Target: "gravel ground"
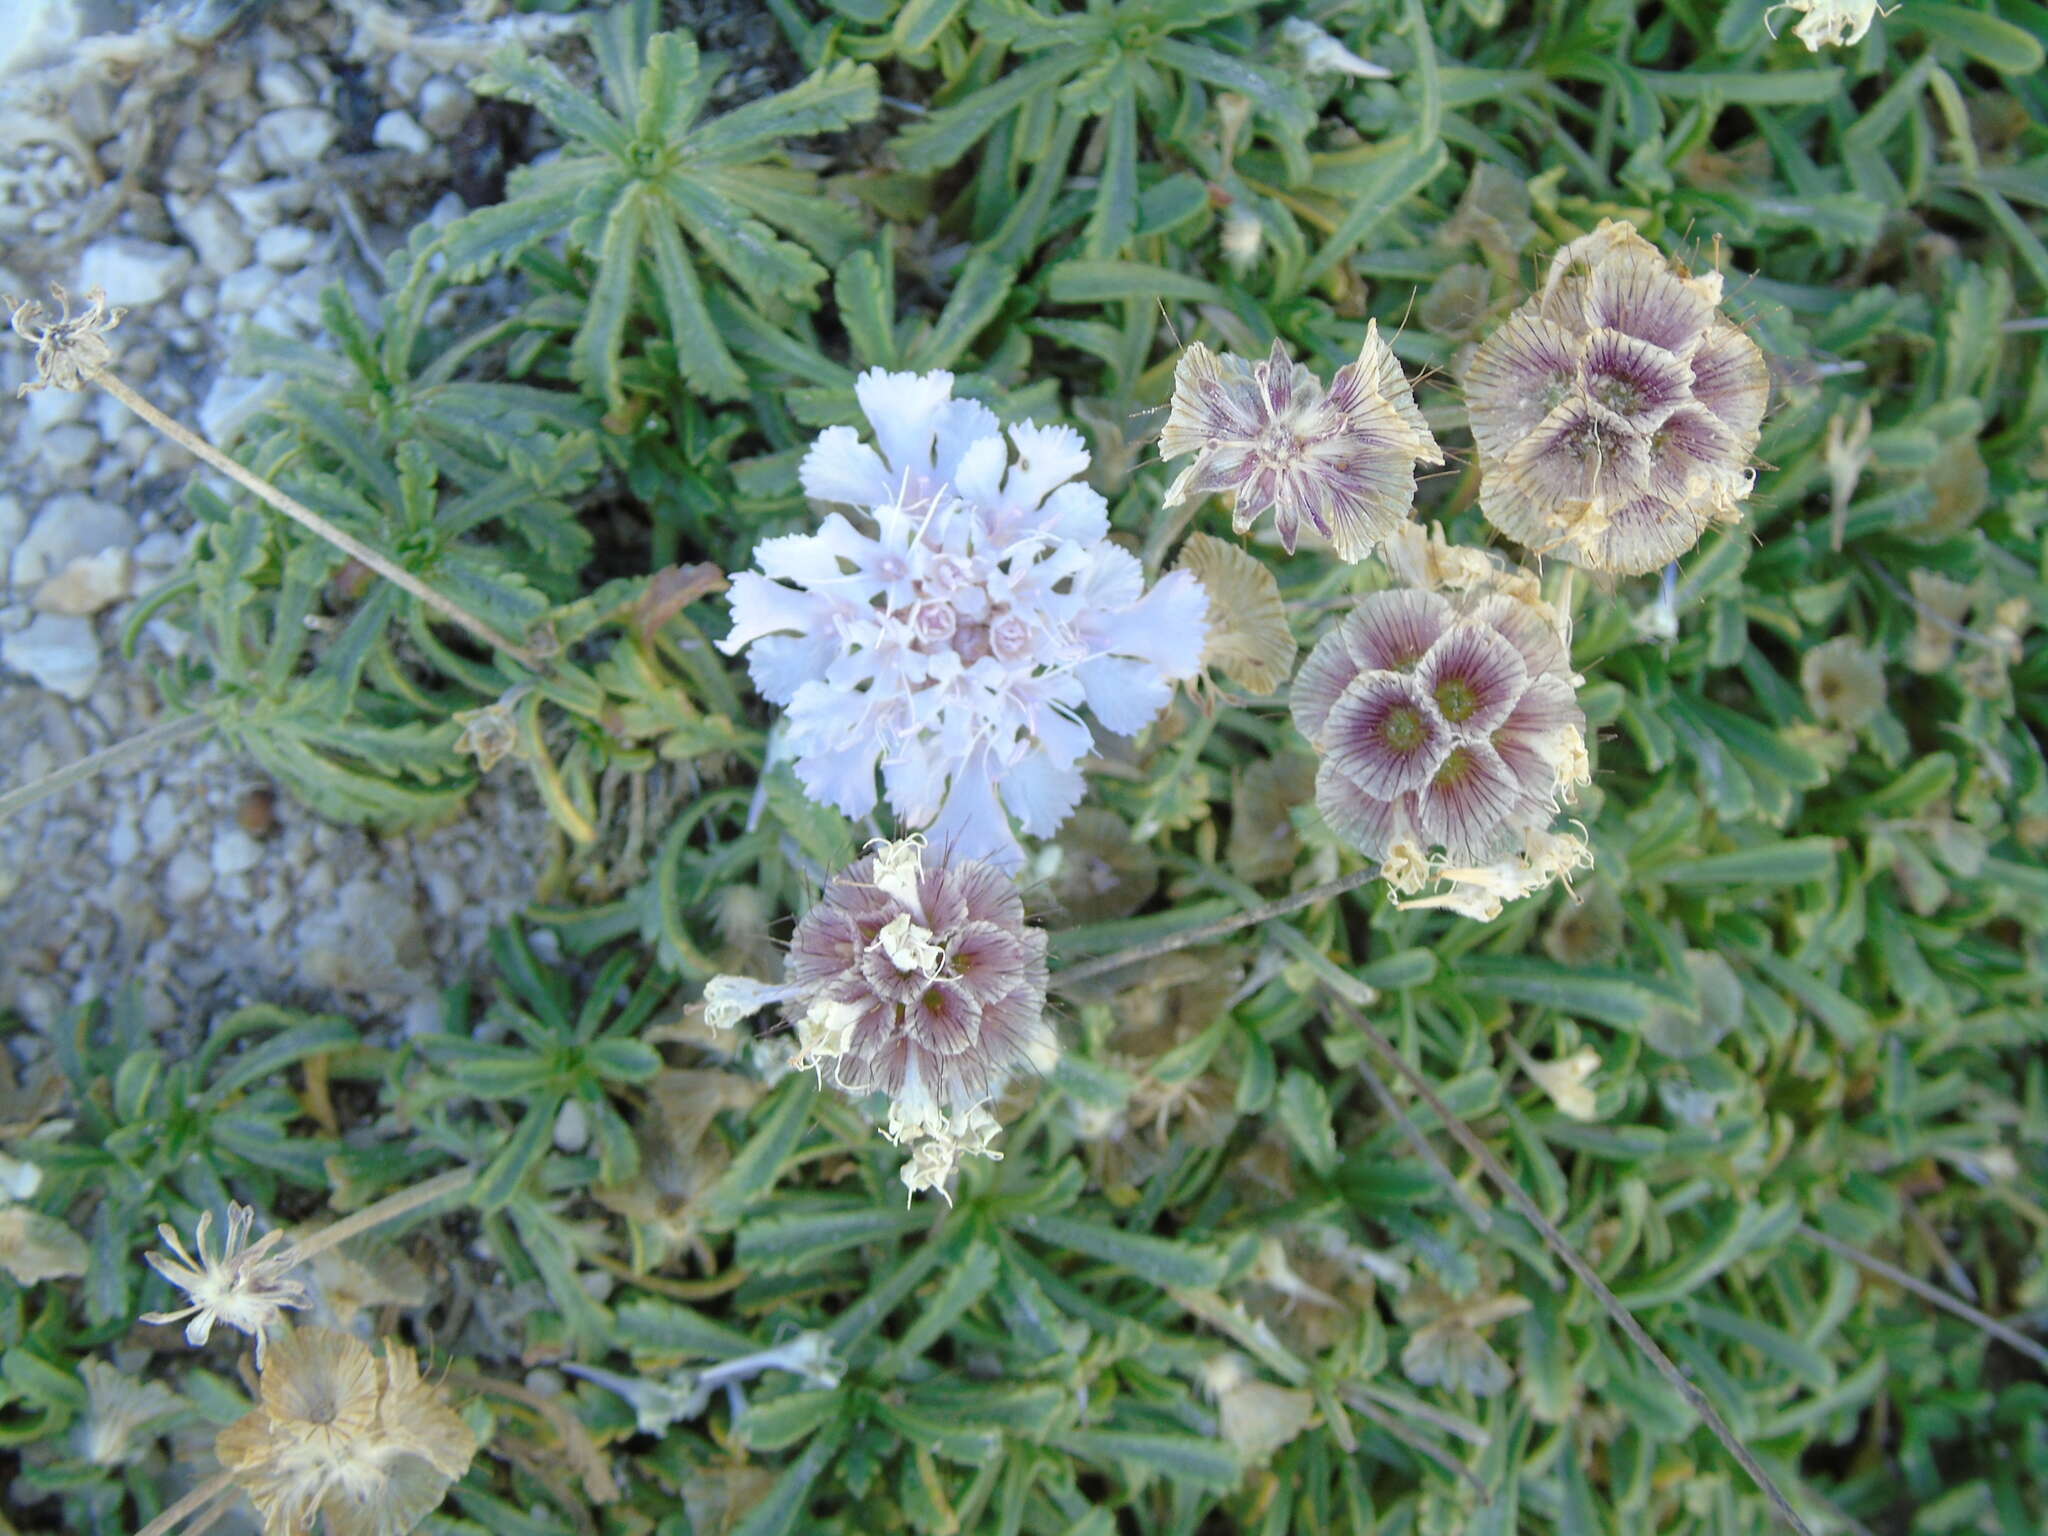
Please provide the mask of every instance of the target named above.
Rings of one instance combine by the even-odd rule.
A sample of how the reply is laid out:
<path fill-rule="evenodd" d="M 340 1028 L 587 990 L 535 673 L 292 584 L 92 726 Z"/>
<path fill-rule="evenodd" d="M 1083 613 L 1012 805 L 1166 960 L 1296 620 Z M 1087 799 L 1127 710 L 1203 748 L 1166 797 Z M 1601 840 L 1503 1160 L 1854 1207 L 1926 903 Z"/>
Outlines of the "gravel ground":
<path fill-rule="evenodd" d="M 98 284 L 132 311 L 115 334 L 120 372 L 160 406 L 219 440 L 231 435 L 273 382 L 232 372 L 235 338 L 247 323 L 317 342 L 319 291 L 340 280 L 366 297 L 380 261 L 420 219 L 444 220 L 499 194 L 505 165 L 529 149 L 521 115 L 473 97 L 464 84 L 508 35 L 545 48 L 565 24 L 557 17 L 495 17 L 495 3 L 399 10 L 368 0 L 183 0 L 168 7 L 50 6 L 61 45 L 17 59 L 0 85 L 0 292 L 41 295 L 53 278 L 76 293 Z M 552 835 L 527 784 L 503 769 L 454 825 L 388 837 L 325 824 L 272 790 L 258 770 L 211 741 L 188 739 L 0 823 L 0 1009 L 47 1031 L 68 1007 L 136 979 L 164 1022 L 201 1027 L 216 1012 L 254 998 L 398 1019 L 468 971 L 490 929 L 529 897 Z M 175 573 L 190 538 L 181 500 L 193 463 L 100 393 L 12 395 L 30 371 L 26 346 L 0 348 L 0 440 L 6 456 L 0 524 L 0 789 L 27 783 L 160 718 L 150 672 L 180 654 L 183 635 L 153 619 L 132 662 L 115 647 L 133 603 Z M 670 14 L 734 64 L 720 95 L 743 99 L 786 84 L 796 73 L 764 8 L 737 0 L 711 0 Z"/>

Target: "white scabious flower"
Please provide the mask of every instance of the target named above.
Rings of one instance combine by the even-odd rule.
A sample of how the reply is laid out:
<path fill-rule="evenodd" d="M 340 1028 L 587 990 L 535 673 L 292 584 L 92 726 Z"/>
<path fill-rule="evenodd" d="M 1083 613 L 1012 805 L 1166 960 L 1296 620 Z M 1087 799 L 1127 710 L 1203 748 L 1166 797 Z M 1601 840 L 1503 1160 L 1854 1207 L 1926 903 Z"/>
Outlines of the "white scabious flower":
<path fill-rule="evenodd" d="M 1108 541 L 1106 502 L 1076 477 L 1090 460 L 1077 432 L 1023 422 L 1004 432 L 985 405 L 952 398 L 952 374 L 867 371 L 855 388 L 878 447 L 844 425 L 824 431 L 800 470 L 807 495 L 851 510 L 827 514 L 816 532 L 764 540 L 756 549 L 757 568 L 733 578 L 727 655 L 744 651 L 759 692 L 786 709 L 785 730 L 799 779 L 812 796 L 856 817 L 876 807 L 878 768 L 890 808 L 949 854 L 1017 869 L 1023 858 L 1010 819 L 1032 836 L 1053 834 L 1084 791 L 1079 762 L 1093 744 L 1084 709 L 1107 731 L 1129 736 L 1151 721 L 1170 699 L 1172 684 L 1197 673 L 1207 631 L 1207 598 L 1193 576 L 1174 572 L 1146 589 L 1140 561 Z"/>

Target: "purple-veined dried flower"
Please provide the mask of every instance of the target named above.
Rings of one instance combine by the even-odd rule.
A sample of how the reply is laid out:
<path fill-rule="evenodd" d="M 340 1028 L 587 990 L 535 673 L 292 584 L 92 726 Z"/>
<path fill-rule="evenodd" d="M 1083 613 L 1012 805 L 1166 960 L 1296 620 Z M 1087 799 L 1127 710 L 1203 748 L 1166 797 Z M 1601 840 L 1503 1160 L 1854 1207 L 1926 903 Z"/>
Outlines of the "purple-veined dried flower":
<path fill-rule="evenodd" d="M 786 742 L 807 793 L 853 817 L 874 809 L 878 766 L 888 802 L 902 822 L 951 852 L 1014 869 L 1023 862 L 1010 817 L 1030 835 L 1050 836 L 1078 803 L 1084 788 L 1079 762 L 1093 744 L 1084 710 L 1112 734 L 1134 735 L 1168 704 L 1174 683 L 1197 673 L 1207 628 L 1205 594 L 1191 575 L 1171 573 L 1146 590 L 1140 561 L 1110 542 L 1105 500 L 1076 478 L 1090 462 L 1077 432 L 1022 422 L 1005 435 L 985 405 L 951 398 L 952 375 L 868 371 L 855 386 L 880 452 L 846 426 L 825 430 L 804 460 L 801 479 L 810 497 L 854 509 L 827 515 L 815 533 L 764 540 L 755 550 L 759 568 L 733 578 L 727 654 L 744 651 L 760 693 L 785 707 Z"/>
<path fill-rule="evenodd" d="M 902 1175 L 911 1192 L 943 1185 L 962 1155 L 997 1156 L 990 1145 L 998 1126 L 988 1107 L 1012 1077 L 1046 1071 L 1058 1057 L 1058 1041 L 1044 1013 L 1048 977 L 1045 933 L 1028 924 L 1014 883 L 992 863 L 956 857 L 929 858 L 919 838 L 886 843 L 832 879 L 793 931 L 780 987 L 716 977 L 706 992 L 744 1013 L 777 1002 L 799 1039 L 798 1067 L 814 1069 L 851 1094 L 883 1093 L 891 1102 L 885 1136 L 911 1151 Z"/>
<path fill-rule="evenodd" d="M 1480 502 L 1489 522 L 1538 553 L 1553 553 L 1588 569 L 1634 575 L 1654 570 L 1691 548 L 1710 521 L 1735 521 L 1754 477 L 1749 467 L 1768 396 L 1768 374 L 1757 345 L 1719 313 L 1720 274 L 1688 275 L 1626 224 L 1604 220 L 1598 230 L 1559 249 L 1542 289 L 1482 342 L 1465 375 L 1468 411 L 1482 470 Z"/>
<path fill-rule="evenodd" d="M 1382 862 L 1385 878 L 1406 896 L 1437 882 L 1448 889 L 1413 903 L 1491 919 L 1503 905 L 1589 862 L 1582 840 L 1550 830 L 1561 806 L 1588 777 L 1583 715 L 1577 704 L 1565 623 L 1522 577 L 1480 560 L 1439 565 L 1431 541 L 1417 530 L 1403 538 L 1389 562 L 1398 571 L 1445 570 L 1445 585 L 1393 588 L 1368 596 L 1326 633 L 1299 670 L 1290 697 L 1295 722 L 1321 758 L 1316 790 L 1317 807 L 1337 836 Z"/>
<path fill-rule="evenodd" d="M 1339 370 L 1327 390 L 1308 368 L 1291 360 L 1277 338 L 1268 357 L 1256 363 L 1191 344 L 1178 362 L 1171 411 L 1159 445 L 1166 460 L 1196 455 L 1169 487 L 1165 506 L 1208 494 L 1234 493 L 1233 528 L 1243 536 L 1269 507 L 1275 511 L 1275 533 L 1291 555 L 1304 521 L 1329 540 L 1341 560 L 1356 562 L 1366 557 L 1410 516 L 1415 496 L 1415 464 L 1443 464 L 1443 457 L 1390 348 L 1370 321 L 1358 359 Z"/>
<path fill-rule="evenodd" d="M 193 1254 L 187 1252 L 175 1230 L 166 1224 L 157 1229 L 171 1256 L 153 1251 L 145 1256 L 150 1265 L 189 1296 L 190 1305 L 171 1312 L 143 1314 L 142 1322 L 162 1325 L 186 1319 L 185 1338 L 194 1347 L 204 1345 L 218 1322 L 253 1336 L 258 1369 L 262 1369 L 268 1332 L 283 1324 L 283 1309 L 307 1307 L 310 1298 L 304 1284 L 289 1277 L 299 1264 L 295 1251 L 272 1252 L 285 1238 L 275 1229 L 250 1244 L 247 1240 L 255 1217 L 251 1207 L 230 1202 L 226 1230 L 218 1254 L 209 1242 L 213 1213 L 203 1210 L 195 1227 Z"/>

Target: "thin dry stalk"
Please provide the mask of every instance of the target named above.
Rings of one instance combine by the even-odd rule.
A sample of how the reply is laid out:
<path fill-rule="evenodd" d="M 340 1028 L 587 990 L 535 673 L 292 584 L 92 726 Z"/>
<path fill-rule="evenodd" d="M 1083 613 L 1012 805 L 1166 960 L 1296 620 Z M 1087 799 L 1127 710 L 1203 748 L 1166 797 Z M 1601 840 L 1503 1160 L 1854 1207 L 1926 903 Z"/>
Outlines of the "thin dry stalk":
<path fill-rule="evenodd" d="M 0 823 L 77 783 L 131 763 L 172 742 L 203 732 L 214 723 L 206 714 L 191 714 L 160 720 L 129 737 L 79 759 L 25 785 L 0 793 Z"/>
<path fill-rule="evenodd" d="M 232 1475 L 224 1471 L 189 1491 L 185 1496 L 166 1508 L 138 1532 L 136 1536 L 166 1536 L 181 1522 L 232 1489 Z"/>
<path fill-rule="evenodd" d="M 1051 977 L 1051 986 L 1063 989 L 1133 964 L 1207 942 L 1246 927 L 1269 921 L 1350 892 L 1381 877 L 1376 865 L 1302 892 L 1249 908 L 1238 914 L 1142 943 L 1079 964 L 1063 967 Z"/>
<path fill-rule="evenodd" d="M 343 1219 L 308 1235 L 279 1257 L 295 1266 L 362 1233 L 383 1225 L 443 1197 L 466 1189 L 476 1178 L 478 1170 L 468 1167 L 458 1167 L 426 1181 L 386 1197 Z"/>
<path fill-rule="evenodd" d="M 1814 1534 L 1703 1392 L 1677 1367 L 1610 1290 L 1595 1269 L 1566 1241 L 1533 1199 L 1479 1137 L 1447 1107 L 1425 1078 L 1403 1058 L 1389 1039 L 1338 998 L 1330 998 L 1329 1005 L 1345 1025 L 1357 1031 L 1404 1081 L 1431 1106 L 1453 1138 L 1474 1158 L 1570 1270 L 1592 1292 L 1609 1316 L 1673 1389 L 1677 1391 L 1766 1497 L 1785 1524 L 1801 1536 Z"/>
<path fill-rule="evenodd" d="M 1962 1299 L 1882 1259 L 1866 1253 L 1803 1222 L 1795 1229 L 1801 1237 L 1951 1314 L 1965 1320 L 2048 1370 L 2048 1349 Z"/>

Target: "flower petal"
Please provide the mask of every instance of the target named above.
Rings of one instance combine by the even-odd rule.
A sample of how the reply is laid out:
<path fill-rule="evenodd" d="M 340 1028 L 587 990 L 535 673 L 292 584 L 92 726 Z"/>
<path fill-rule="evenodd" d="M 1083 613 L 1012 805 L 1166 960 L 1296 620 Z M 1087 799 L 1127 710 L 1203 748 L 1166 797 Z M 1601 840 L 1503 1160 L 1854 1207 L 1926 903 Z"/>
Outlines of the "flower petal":
<path fill-rule="evenodd" d="M 1528 670 L 1516 646 L 1490 626 L 1470 621 L 1454 625 L 1431 649 L 1419 665 L 1414 678 L 1420 692 L 1434 703 L 1441 718 L 1458 733 L 1482 734 L 1493 730 L 1506 720 L 1529 682 Z"/>
<path fill-rule="evenodd" d="M 1357 678 L 1331 708 L 1320 739 L 1328 760 L 1365 794 L 1384 801 L 1420 788 L 1433 778 L 1451 746 L 1447 728 L 1412 681 L 1392 672 L 1367 672 Z"/>
<path fill-rule="evenodd" d="M 1417 792 L 1417 824 L 1424 841 L 1442 846 L 1452 863 L 1480 863 L 1494 852 L 1499 831 L 1520 800 L 1519 785 L 1497 751 L 1485 741 L 1469 741 L 1453 746 L 1428 784 Z"/>

